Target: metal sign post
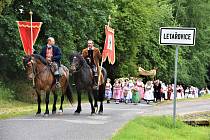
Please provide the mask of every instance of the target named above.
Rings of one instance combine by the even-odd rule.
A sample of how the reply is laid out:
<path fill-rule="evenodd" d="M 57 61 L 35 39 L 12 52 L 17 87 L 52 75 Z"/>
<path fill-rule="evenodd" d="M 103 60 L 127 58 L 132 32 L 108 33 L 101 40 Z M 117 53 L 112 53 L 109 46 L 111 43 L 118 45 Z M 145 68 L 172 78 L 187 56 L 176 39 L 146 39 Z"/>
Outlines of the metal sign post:
<path fill-rule="evenodd" d="M 173 120 L 174 128 L 176 125 L 176 100 L 177 92 L 176 88 L 177 84 L 177 71 L 178 55 L 178 51 L 179 47 L 178 45 L 194 46 L 195 44 L 195 38 L 196 30 L 195 28 L 191 28 L 173 27 L 161 27 L 160 30 L 159 44 L 162 45 L 174 45 L 176 46 L 175 59 L 175 64 L 174 81 L 174 93 L 173 110 Z"/>
<path fill-rule="evenodd" d="M 176 46 L 176 50 L 175 61 L 175 66 L 174 81 L 174 94 L 173 109 L 173 121 L 174 127 L 176 124 L 176 100 L 177 92 L 176 88 L 177 84 L 177 70 L 178 56 L 178 52 L 179 46 Z"/>

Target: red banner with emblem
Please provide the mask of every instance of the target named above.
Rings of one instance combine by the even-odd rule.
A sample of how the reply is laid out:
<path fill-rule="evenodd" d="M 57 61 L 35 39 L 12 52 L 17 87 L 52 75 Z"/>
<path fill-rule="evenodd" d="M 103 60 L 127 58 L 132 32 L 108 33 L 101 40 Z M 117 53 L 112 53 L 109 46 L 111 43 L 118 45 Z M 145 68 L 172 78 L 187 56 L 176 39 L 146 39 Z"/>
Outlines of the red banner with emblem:
<path fill-rule="evenodd" d="M 34 45 L 39 33 L 42 23 L 43 22 L 32 22 L 32 34 L 31 31 L 31 22 L 21 21 L 17 21 L 19 31 L 21 39 L 23 45 L 24 51 L 26 54 L 27 55 L 31 55 L 33 52 L 33 45 Z"/>
<path fill-rule="evenodd" d="M 114 36 L 114 29 L 113 29 L 106 25 L 105 28 L 106 37 L 105 42 L 104 48 L 102 54 L 102 62 L 106 61 L 107 56 L 108 58 L 109 63 L 111 63 L 113 65 L 115 62 L 115 48 L 114 43 L 115 45 Z"/>

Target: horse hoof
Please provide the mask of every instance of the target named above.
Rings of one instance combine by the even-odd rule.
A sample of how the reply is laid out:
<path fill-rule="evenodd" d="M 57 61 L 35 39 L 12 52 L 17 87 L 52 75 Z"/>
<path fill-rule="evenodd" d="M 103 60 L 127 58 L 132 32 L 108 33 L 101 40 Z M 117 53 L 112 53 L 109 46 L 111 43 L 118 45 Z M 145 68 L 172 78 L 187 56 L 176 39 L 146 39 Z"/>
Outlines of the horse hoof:
<path fill-rule="evenodd" d="M 45 112 L 44 117 L 48 117 L 50 115 L 46 113 Z"/>
<path fill-rule="evenodd" d="M 98 112 L 99 115 L 103 115 L 103 112 L 101 111 Z"/>
<path fill-rule="evenodd" d="M 74 112 L 74 115 L 80 115 L 80 113 L 78 112 Z"/>
<path fill-rule="evenodd" d="M 41 113 L 36 113 L 35 117 L 36 116 L 37 117 L 41 116 Z"/>
<path fill-rule="evenodd" d="M 52 114 L 55 115 L 56 113 L 56 111 L 52 111 Z"/>
<path fill-rule="evenodd" d="M 58 112 L 61 116 L 63 114 L 63 110 L 59 110 Z"/>
<path fill-rule="evenodd" d="M 95 116 L 96 115 L 95 111 L 94 113 L 91 113 L 91 116 Z"/>

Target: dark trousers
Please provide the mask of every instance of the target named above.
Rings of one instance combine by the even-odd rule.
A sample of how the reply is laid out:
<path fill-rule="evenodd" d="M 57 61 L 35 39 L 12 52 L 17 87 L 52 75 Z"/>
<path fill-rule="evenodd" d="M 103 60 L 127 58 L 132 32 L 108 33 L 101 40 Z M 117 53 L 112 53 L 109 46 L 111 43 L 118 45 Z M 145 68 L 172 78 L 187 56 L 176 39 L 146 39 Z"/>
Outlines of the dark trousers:
<path fill-rule="evenodd" d="M 161 96 L 160 92 L 154 92 L 154 96 L 156 99 L 157 100 L 161 100 Z"/>

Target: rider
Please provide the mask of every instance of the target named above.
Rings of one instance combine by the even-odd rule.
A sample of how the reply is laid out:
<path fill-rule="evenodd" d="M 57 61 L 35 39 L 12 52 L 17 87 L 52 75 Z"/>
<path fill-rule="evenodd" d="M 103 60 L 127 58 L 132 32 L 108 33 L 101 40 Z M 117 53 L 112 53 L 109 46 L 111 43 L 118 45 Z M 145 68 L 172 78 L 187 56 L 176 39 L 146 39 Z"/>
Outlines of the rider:
<path fill-rule="evenodd" d="M 94 77 L 93 80 L 94 84 L 93 88 L 96 89 L 97 89 L 98 86 L 97 85 L 98 78 L 99 72 L 99 61 L 101 58 L 101 54 L 99 49 L 95 47 L 94 46 L 94 42 L 92 40 L 88 40 L 88 47 L 84 49 L 83 48 L 82 55 L 86 60 L 87 62 L 90 66 L 93 72 Z"/>
<path fill-rule="evenodd" d="M 54 77 L 55 75 L 56 83 L 56 87 L 60 87 L 59 78 L 60 77 L 59 68 L 61 64 L 60 65 L 61 55 L 61 51 L 59 47 L 55 46 L 55 39 L 53 37 L 49 37 L 47 41 L 47 44 L 43 46 L 40 54 L 42 56 L 45 58 L 46 58 L 47 61 L 50 65 L 52 62 L 56 62 L 53 64 L 57 65 L 55 67 Z"/>

